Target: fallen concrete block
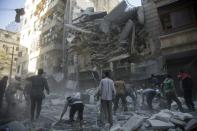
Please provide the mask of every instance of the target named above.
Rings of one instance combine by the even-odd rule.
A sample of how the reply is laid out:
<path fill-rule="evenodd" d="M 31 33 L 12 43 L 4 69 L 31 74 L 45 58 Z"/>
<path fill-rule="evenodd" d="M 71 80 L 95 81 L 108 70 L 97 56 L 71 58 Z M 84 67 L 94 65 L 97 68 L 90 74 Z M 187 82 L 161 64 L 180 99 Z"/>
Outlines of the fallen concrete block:
<path fill-rule="evenodd" d="M 160 120 L 165 122 L 169 122 L 171 117 L 173 116 L 167 113 L 161 112 L 155 115 L 155 119 Z"/>
<path fill-rule="evenodd" d="M 170 122 L 171 122 L 177 126 L 180 127 L 185 127 L 186 126 L 186 122 L 184 121 L 172 118 L 170 118 Z"/>
<path fill-rule="evenodd" d="M 185 131 L 197 130 L 197 119 L 193 119 L 189 121 L 185 127 Z"/>
<path fill-rule="evenodd" d="M 173 114 L 173 118 L 179 119 L 183 121 L 190 120 L 194 117 L 192 115 L 188 113 L 176 112 L 172 112 Z"/>
<path fill-rule="evenodd" d="M 24 126 L 24 125 L 17 121 L 14 121 L 9 123 L 5 126 L 7 126 L 9 130 L 14 131 L 27 131 L 27 130 Z"/>
<path fill-rule="evenodd" d="M 126 123 L 126 124 L 123 125 L 124 131 L 133 131 L 138 129 L 147 118 L 142 116 L 136 115 L 132 116 Z"/>
<path fill-rule="evenodd" d="M 149 128 L 154 129 L 164 129 L 175 128 L 175 125 L 169 122 L 165 122 L 158 120 L 153 120 L 149 119 L 148 122 L 150 123 L 151 127 Z"/>

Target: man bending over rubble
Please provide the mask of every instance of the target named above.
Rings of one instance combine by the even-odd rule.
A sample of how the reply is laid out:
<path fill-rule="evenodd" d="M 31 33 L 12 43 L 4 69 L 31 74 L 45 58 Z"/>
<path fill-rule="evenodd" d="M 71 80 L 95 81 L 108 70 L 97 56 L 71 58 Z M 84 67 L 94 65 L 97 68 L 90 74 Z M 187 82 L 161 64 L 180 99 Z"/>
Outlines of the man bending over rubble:
<path fill-rule="evenodd" d="M 146 97 L 146 100 L 150 110 L 154 109 L 152 107 L 152 103 L 153 99 L 157 96 L 160 96 L 160 94 L 159 90 L 148 88 L 146 90 L 145 88 L 142 92 L 142 103 L 144 103 L 144 97 Z"/>
<path fill-rule="evenodd" d="M 80 121 L 80 126 L 82 126 L 83 116 L 84 105 L 81 99 L 76 97 L 72 97 L 70 96 L 66 98 L 66 102 L 62 113 L 60 118 L 60 122 L 61 121 L 63 117 L 66 112 L 68 107 L 70 107 L 69 117 L 69 121 L 72 122 L 74 122 L 74 117 L 76 112 L 78 112 L 78 118 Z"/>

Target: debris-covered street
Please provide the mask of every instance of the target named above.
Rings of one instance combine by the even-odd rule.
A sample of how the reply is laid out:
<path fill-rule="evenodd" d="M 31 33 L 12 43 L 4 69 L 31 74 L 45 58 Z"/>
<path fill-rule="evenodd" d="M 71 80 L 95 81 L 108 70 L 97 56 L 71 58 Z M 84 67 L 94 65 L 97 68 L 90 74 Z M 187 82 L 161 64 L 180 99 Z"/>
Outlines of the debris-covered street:
<path fill-rule="evenodd" d="M 16 0 L 7 0 L 5 1 L 0 1 L 0 109 L 0 131 L 197 131 L 197 36 L 197 0 Z"/>

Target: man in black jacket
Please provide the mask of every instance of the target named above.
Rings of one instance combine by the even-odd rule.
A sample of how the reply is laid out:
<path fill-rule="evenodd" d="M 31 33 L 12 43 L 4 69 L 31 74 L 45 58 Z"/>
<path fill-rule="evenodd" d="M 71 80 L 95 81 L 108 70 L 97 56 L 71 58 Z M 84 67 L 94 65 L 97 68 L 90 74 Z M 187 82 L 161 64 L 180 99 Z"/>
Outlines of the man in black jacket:
<path fill-rule="evenodd" d="M 41 111 L 42 101 L 45 97 L 44 90 L 46 90 L 47 94 L 49 94 L 49 90 L 47 80 L 42 76 L 43 72 L 43 69 L 39 69 L 38 71 L 38 75 L 30 77 L 28 80 L 30 80 L 32 85 L 30 89 L 30 93 L 31 107 L 31 120 L 34 120 L 34 116 L 35 110 L 36 108 L 36 119 L 38 119 Z"/>
<path fill-rule="evenodd" d="M 0 111 L 2 106 L 3 101 L 3 97 L 5 93 L 5 89 L 7 84 L 8 77 L 6 76 L 4 76 L 0 81 Z"/>
<path fill-rule="evenodd" d="M 193 82 L 191 78 L 190 74 L 184 71 L 180 71 L 178 77 L 182 82 L 182 86 L 184 93 L 184 97 L 186 104 L 188 107 L 190 111 L 195 111 L 194 102 L 193 104 L 192 96 Z"/>

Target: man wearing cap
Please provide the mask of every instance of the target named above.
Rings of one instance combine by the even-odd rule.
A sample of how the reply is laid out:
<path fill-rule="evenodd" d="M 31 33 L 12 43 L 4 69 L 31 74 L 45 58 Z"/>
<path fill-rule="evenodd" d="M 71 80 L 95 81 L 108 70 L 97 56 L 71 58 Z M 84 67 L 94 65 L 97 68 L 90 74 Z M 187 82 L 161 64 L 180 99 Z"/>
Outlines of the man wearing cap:
<path fill-rule="evenodd" d="M 69 118 L 70 122 L 74 122 L 74 116 L 77 111 L 78 113 L 78 118 L 80 121 L 80 126 L 82 123 L 83 119 L 83 115 L 84 105 L 82 101 L 79 97 L 73 96 L 74 97 L 70 96 L 66 98 L 66 102 L 62 113 L 60 119 L 61 121 L 63 117 L 66 112 L 68 107 L 70 107 Z"/>
<path fill-rule="evenodd" d="M 41 111 L 42 101 L 45 97 L 44 90 L 46 90 L 47 94 L 49 94 L 49 90 L 47 80 L 41 75 L 44 73 L 43 69 L 39 69 L 38 71 L 38 75 L 34 76 L 33 76 L 27 79 L 31 81 L 30 95 L 31 105 L 31 120 L 34 120 L 34 116 L 35 110 L 36 108 L 36 119 L 38 119 Z"/>

